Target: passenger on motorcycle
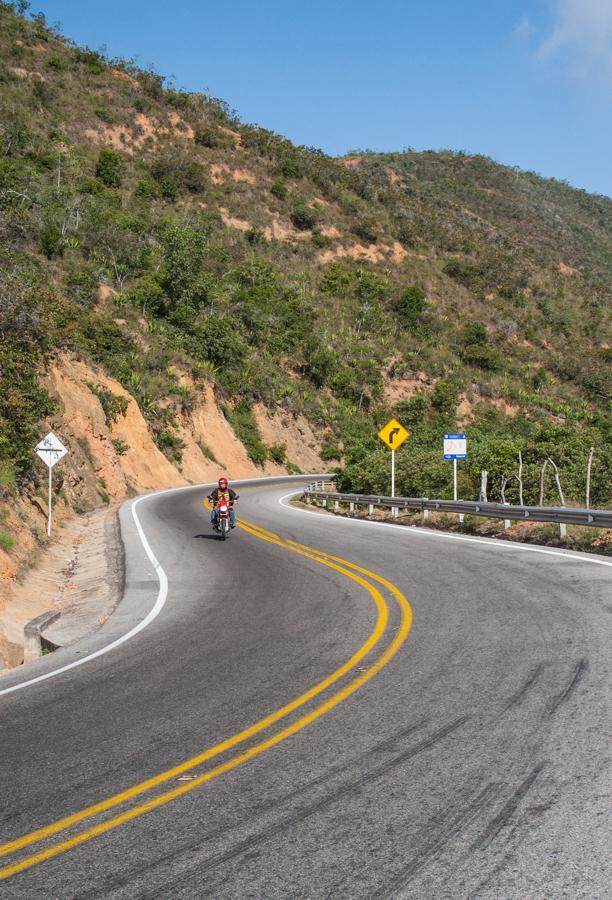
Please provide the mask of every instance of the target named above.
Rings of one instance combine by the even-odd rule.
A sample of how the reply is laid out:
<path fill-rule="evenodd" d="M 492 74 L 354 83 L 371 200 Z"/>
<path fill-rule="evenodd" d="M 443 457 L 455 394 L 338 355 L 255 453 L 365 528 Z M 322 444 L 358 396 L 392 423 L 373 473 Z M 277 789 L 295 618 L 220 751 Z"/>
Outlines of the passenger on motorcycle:
<path fill-rule="evenodd" d="M 218 486 L 208 495 L 207 499 L 211 501 L 212 506 L 211 513 L 211 525 L 216 529 L 218 522 L 218 518 L 217 505 L 222 502 L 228 503 L 229 509 L 230 528 L 234 528 L 236 524 L 236 514 L 234 508 L 234 504 L 238 497 L 235 491 L 228 486 L 228 480 L 223 476 L 218 479 Z"/>

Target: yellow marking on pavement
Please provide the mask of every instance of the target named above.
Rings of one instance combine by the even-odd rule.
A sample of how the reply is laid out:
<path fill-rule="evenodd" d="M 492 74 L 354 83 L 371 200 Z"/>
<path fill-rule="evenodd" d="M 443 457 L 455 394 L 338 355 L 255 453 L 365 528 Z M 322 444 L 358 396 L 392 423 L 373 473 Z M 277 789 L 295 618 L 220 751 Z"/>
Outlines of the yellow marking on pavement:
<path fill-rule="evenodd" d="M 69 850 L 167 803 L 229 771 L 270 749 L 307 726 L 345 700 L 382 669 L 399 650 L 411 629 L 412 615 L 409 603 L 400 591 L 384 579 L 356 565 L 297 543 L 287 541 L 250 523 L 240 522 L 242 528 L 257 537 L 297 553 L 343 573 L 366 589 L 376 602 L 378 613 L 376 625 L 368 639 L 350 659 L 333 673 L 302 695 L 248 728 L 198 755 L 129 789 L 6 844 L 0 847 L 1 857 L 37 842 L 44 840 L 65 829 L 138 796 L 237 745 L 275 723 L 319 694 L 356 666 L 382 638 L 388 622 L 388 606 L 378 590 L 354 572 L 348 571 L 344 566 L 358 570 L 389 587 L 401 609 L 401 624 L 393 640 L 385 652 L 363 673 L 319 706 L 279 732 L 185 784 L 181 785 L 77 835 L 1 869 L 0 881 Z"/>
<path fill-rule="evenodd" d="M 341 558 L 320 550 L 315 551 L 323 558 L 335 561 L 340 561 L 346 566 L 352 569 L 366 574 L 371 578 L 386 587 L 393 595 L 401 608 L 404 603 L 408 604 L 408 614 L 410 618 L 410 624 L 412 621 L 412 611 L 405 597 L 393 583 L 371 571 Z M 244 525 L 248 525 L 253 531 L 259 532 L 263 535 L 273 536 L 280 539 L 278 535 L 250 522 L 246 520 L 241 520 Z M 308 546 L 288 538 L 282 538 L 284 542 L 292 547 L 304 548 Z"/>

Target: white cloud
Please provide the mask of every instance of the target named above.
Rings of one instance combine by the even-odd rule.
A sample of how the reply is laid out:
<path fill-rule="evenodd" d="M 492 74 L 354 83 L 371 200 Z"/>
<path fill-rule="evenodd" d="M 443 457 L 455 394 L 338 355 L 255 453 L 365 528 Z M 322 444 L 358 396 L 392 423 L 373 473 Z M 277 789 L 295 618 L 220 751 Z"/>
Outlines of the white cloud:
<path fill-rule="evenodd" d="M 531 38 L 535 31 L 535 29 L 529 18 L 525 14 L 514 30 L 514 36 L 520 40 L 527 41 Z"/>
<path fill-rule="evenodd" d="M 569 64 L 574 73 L 583 77 L 602 76 L 607 79 L 612 79 L 612 0 L 552 0 L 553 14 L 552 28 L 539 46 L 538 55 L 541 60 L 561 59 Z"/>

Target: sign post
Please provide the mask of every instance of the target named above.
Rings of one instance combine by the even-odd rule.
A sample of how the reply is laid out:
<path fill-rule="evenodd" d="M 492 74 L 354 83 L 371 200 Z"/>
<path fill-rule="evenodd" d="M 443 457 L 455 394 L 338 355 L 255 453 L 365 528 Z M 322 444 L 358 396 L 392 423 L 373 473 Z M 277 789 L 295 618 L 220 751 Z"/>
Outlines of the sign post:
<path fill-rule="evenodd" d="M 462 433 L 460 434 L 444 434 L 444 460 L 453 460 L 453 498 L 456 502 L 458 498 L 457 475 L 457 460 L 463 460 L 467 459 L 467 442 L 466 435 Z M 459 518 L 460 523 L 464 521 L 464 514 L 460 513 Z"/>
<path fill-rule="evenodd" d="M 68 453 L 67 449 L 57 437 L 51 431 L 36 447 L 35 451 L 48 467 L 48 518 L 47 533 L 49 537 L 51 533 L 52 509 L 52 470 L 54 465 Z"/>
<path fill-rule="evenodd" d="M 388 446 L 391 451 L 391 497 L 395 497 L 395 450 L 408 438 L 410 433 L 395 419 L 391 419 L 378 433 L 378 437 Z M 392 515 L 397 516 L 397 511 L 394 506 Z"/>

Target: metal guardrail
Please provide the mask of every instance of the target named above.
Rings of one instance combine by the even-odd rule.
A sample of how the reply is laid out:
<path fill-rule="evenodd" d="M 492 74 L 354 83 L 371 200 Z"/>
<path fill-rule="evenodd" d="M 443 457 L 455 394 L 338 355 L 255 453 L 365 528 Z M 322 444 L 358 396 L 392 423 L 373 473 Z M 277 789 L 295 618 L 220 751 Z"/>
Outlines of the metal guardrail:
<path fill-rule="evenodd" d="M 324 488 L 334 486 L 329 482 L 316 482 L 306 488 L 305 493 L 317 499 L 372 507 L 383 507 L 395 509 L 411 509 L 423 512 L 434 511 L 512 520 L 517 520 L 579 525 L 606 528 L 612 527 L 612 510 L 600 510 L 583 508 L 526 506 L 478 501 L 458 501 L 439 499 L 391 497 L 378 495 L 341 494 Z"/>

